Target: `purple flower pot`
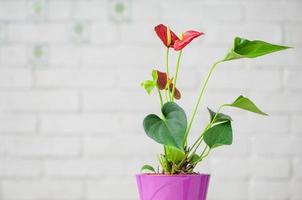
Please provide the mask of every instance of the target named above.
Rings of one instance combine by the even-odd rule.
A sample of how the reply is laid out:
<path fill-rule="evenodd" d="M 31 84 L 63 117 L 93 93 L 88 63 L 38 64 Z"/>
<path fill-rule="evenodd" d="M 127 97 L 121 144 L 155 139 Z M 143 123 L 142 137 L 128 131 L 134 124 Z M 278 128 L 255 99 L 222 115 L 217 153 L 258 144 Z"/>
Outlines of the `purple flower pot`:
<path fill-rule="evenodd" d="M 136 177 L 140 198 L 140 200 L 206 200 L 207 191 L 209 182 L 210 176 L 209 174 L 185 175 L 161 175 L 141 174 L 137 174 Z"/>

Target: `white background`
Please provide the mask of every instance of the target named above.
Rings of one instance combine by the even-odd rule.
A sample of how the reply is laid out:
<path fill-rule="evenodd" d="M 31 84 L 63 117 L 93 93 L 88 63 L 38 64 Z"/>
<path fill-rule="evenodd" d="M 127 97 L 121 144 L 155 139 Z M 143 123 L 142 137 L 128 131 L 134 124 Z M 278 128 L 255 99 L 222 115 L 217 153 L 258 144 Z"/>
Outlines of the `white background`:
<path fill-rule="evenodd" d="M 234 37 L 238 36 L 292 46 L 296 48 L 257 59 L 230 62 L 219 65 L 211 80 L 204 100 L 201 104 L 191 137 L 195 139 L 207 120 L 206 105 L 216 110 L 219 105 L 233 101 L 240 94 L 248 96 L 262 109 L 269 113 L 270 117 L 263 117 L 237 110 L 229 109 L 223 110 L 233 117 L 234 144 L 230 147 L 223 147 L 212 152 L 207 160 L 199 165 L 198 171 L 212 173 L 209 200 L 302 200 L 302 174 L 302 103 L 302 47 L 302 2 L 298 0 L 147 0 L 107 0 L 0 0 L 0 200 L 138 200 L 134 176 L 145 162 L 157 166 L 156 156 L 163 148 L 148 138 L 142 129 L 142 119 L 150 112 L 159 113 L 159 101 L 155 94 L 148 96 L 140 86 L 140 81 L 151 78 L 151 68 L 163 70 L 165 49 L 152 29 L 158 23 L 166 23 L 177 33 L 190 29 L 200 30 L 206 33 L 184 49 L 180 69 L 178 87 L 184 96 L 179 103 L 190 116 L 201 84 L 211 64 L 224 56 L 231 46 Z M 175 52 L 171 53 L 171 71 L 176 59 Z"/>

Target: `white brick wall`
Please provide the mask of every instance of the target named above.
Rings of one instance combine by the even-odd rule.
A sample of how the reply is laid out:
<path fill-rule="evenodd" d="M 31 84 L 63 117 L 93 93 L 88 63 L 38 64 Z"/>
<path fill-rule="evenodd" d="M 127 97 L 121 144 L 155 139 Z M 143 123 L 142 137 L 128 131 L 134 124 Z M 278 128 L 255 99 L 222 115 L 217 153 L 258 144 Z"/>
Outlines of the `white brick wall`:
<path fill-rule="evenodd" d="M 184 50 L 179 79 L 179 88 L 184 90 L 181 105 L 190 113 L 201 82 L 210 64 L 222 57 L 231 45 L 233 37 L 240 36 L 289 45 L 296 48 L 284 52 L 253 60 L 238 61 L 220 64 L 211 80 L 203 106 L 207 105 L 214 109 L 223 103 L 232 101 L 238 94 L 248 95 L 270 116 L 265 118 L 230 109 L 225 110 L 234 116 L 234 145 L 215 150 L 210 157 L 198 167 L 198 171 L 212 173 L 209 200 L 302 200 L 302 174 L 302 108 L 301 104 L 302 98 L 302 3 L 298 0 L 195 0 L 189 1 L 167 0 L 0 0 L 0 200 L 138 200 L 134 175 L 144 163 L 156 164 L 155 154 L 161 152 L 161 146 L 154 143 L 145 136 L 142 126 L 142 119 L 148 112 L 157 112 L 159 103 L 155 95 L 148 96 L 140 86 L 140 81 L 150 77 L 151 68 L 164 68 L 164 51 L 152 28 L 158 23 L 167 23 L 177 32 L 192 28 L 204 31 L 206 35 L 196 41 Z M 197 133 L 208 117 L 204 106 L 193 130 Z"/>

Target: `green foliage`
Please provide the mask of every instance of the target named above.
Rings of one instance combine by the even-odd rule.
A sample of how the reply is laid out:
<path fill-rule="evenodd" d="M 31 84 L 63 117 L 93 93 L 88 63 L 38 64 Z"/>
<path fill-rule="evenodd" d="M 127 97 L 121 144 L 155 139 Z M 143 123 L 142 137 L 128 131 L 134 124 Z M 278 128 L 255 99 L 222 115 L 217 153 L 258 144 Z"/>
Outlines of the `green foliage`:
<path fill-rule="evenodd" d="M 187 127 L 187 120 L 186 115 L 183 109 L 174 102 L 168 102 L 163 105 L 162 109 L 163 119 L 154 114 L 149 115 L 144 119 L 143 124 L 146 134 L 151 138 L 157 142 L 168 146 L 172 146 L 177 148 L 183 151 L 183 145 L 182 147 L 185 132 Z"/>
<path fill-rule="evenodd" d="M 232 132 L 231 121 L 232 121 L 231 117 L 225 114 L 221 113 L 217 113 L 208 108 L 208 109 L 210 116 L 210 125 L 215 125 L 206 130 L 203 137 L 206 144 L 212 149 L 216 147 L 218 147 L 222 145 L 228 145 L 232 144 Z M 230 104 L 224 104 L 223 106 L 235 107 L 262 115 L 267 115 L 267 114 L 263 112 L 249 99 L 241 95 L 234 102 Z M 216 125 L 215 124 L 215 123 L 220 123 Z"/>
<path fill-rule="evenodd" d="M 192 164 L 196 164 L 202 160 L 202 157 L 196 154 L 194 154 L 191 159 L 190 161 Z"/>
<path fill-rule="evenodd" d="M 238 108 L 252 112 L 262 115 L 267 115 L 267 114 L 263 112 L 249 99 L 241 95 L 231 104 L 226 104 L 226 106 L 234 107 Z"/>
<path fill-rule="evenodd" d="M 172 168 L 170 163 L 169 162 L 166 158 L 166 155 L 160 155 L 158 158 L 161 165 L 163 169 L 163 172 L 170 172 Z"/>
<path fill-rule="evenodd" d="M 144 165 L 143 167 L 142 165 L 141 171 L 148 171 L 156 173 L 155 169 L 151 166 L 149 165 Z"/>
<path fill-rule="evenodd" d="M 143 86 L 144 88 L 147 92 L 149 94 L 149 96 L 154 88 L 155 86 L 156 88 L 156 83 L 155 82 L 150 80 L 145 80 L 147 81 L 143 81 L 141 84 L 142 88 Z"/>
<path fill-rule="evenodd" d="M 156 70 L 152 70 L 152 80 L 147 80 L 142 82 L 141 84 L 142 88 L 143 86 L 144 88 L 149 95 L 150 95 L 152 91 L 156 86 L 157 88 L 157 82 L 158 76 Z"/>
<path fill-rule="evenodd" d="M 217 113 L 213 111 L 209 108 L 207 108 L 209 112 L 210 116 L 210 122 L 214 124 L 215 123 L 219 122 L 232 121 L 232 118 L 229 116 L 225 114 L 221 113 Z"/>
<path fill-rule="evenodd" d="M 234 40 L 234 46 L 226 56 L 223 61 L 225 61 L 243 58 L 254 58 L 268 54 L 290 48 L 291 47 L 282 46 L 268 43 L 263 41 L 257 40 L 251 41 L 243 38 L 237 37 Z"/>
<path fill-rule="evenodd" d="M 232 143 L 233 137 L 231 123 L 230 121 L 225 121 L 227 122 L 220 123 L 210 128 L 205 132 L 203 137 L 206 144 L 212 149 L 216 147 L 218 147 L 222 145 L 231 145 Z"/>
<path fill-rule="evenodd" d="M 166 156 L 169 161 L 173 163 L 178 163 L 185 158 L 186 155 L 185 152 L 181 151 L 178 149 L 173 147 L 167 146 L 166 147 Z"/>
<path fill-rule="evenodd" d="M 207 157 L 212 150 L 223 145 L 231 145 L 233 141 L 232 119 L 229 115 L 219 112 L 223 107 L 232 107 L 237 108 L 262 115 L 268 115 L 262 111 L 249 99 L 241 95 L 233 102 L 229 104 L 223 104 L 216 112 L 208 108 L 210 116 L 210 121 L 192 145 L 188 144 L 187 137 L 199 106 L 201 100 L 211 76 L 214 70 L 219 63 L 232 60 L 244 58 L 254 58 L 290 48 L 289 47 L 272 44 L 262 41 L 257 40 L 251 41 L 247 39 L 236 37 L 234 40 L 234 46 L 227 54 L 224 59 L 217 62 L 211 67 L 202 87 L 198 97 L 197 102 L 193 110 L 192 115 L 187 126 L 187 118 L 183 109 L 177 104 L 173 102 L 171 91 L 166 89 L 167 81 L 171 82 L 176 87 L 177 74 L 178 70 L 181 52 L 179 54 L 175 71 L 174 82 L 172 77 L 168 76 L 161 81 L 165 83 L 163 87 L 159 87 L 161 82 L 158 76 L 158 71 L 152 70 L 152 80 L 147 80 L 141 83 L 149 95 L 155 87 L 158 89 L 158 94 L 160 98 L 161 108 L 161 117 L 155 114 L 151 114 L 146 116 L 143 122 L 144 130 L 148 136 L 158 143 L 163 144 L 164 148 L 164 153 L 157 156 L 162 169 L 162 173 L 167 174 L 183 174 L 194 173 L 194 169 L 196 165 Z M 161 72 L 161 74 L 168 74 L 169 46 L 166 52 L 166 72 Z M 146 165 L 141 170 L 147 170 L 156 173 L 153 167 Z M 159 36 L 164 38 L 167 34 L 165 34 L 166 29 L 162 29 L 164 34 L 160 33 Z M 164 101 L 161 94 L 163 91 L 167 100 Z M 203 145 L 203 151 L 198 150 Z"/>
<path fill-rule="evenodd" d="M 156 70 L 152 70 L 152 77 L 153 81 L 157 81 L 158 77 L 157 71 Z"/>

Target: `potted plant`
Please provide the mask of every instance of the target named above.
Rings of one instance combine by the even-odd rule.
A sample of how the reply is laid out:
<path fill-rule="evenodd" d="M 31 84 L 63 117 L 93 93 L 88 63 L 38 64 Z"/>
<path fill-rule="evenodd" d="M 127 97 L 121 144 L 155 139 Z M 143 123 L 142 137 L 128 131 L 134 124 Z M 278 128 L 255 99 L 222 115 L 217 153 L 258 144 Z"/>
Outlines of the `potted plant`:
<path fill-rule="evenodd" d="M 208 156 L 212 150 L 223 145 L 232 145 L 232 119 L 229 115 L 222 113 L 223 108 L 228 107 L 237 108 L 262 115 L 268 115 L 262 111 L 248 98 L 241 95 L 232 102 L 228 102 L 219 106 L 216 112 L 209 108 L 209 121 L 193 144 L 189 144 L 187 139 L 190 133 L 196 114 L 212 73 L 220 63 L 243 58 L 254 58 L 278 51 L 288 49 L 289 47 L 271 44 L 263 41 L 257 40 L 252 41 L 239 37 L 235 37 L 233 46 L 224 57 L 213 64 L 208 73 L 203 83 L 191 116 L 188 120 L 185 111 L 175 101 L 181 99 L 181 94 L 177 86 L 178 73 L 183 48 L 187 46 L 190 42 L 204 33 L 191 30 L 181 34 L 179 37 L 165 25 L 160 24 L 155 27 L 156 33 L 166 47 L 166 63 L 165 72 L 154 69 L 152 72 L 152 79 L 143 81 L 142 85 L 149 95 L 154 90 L 158 93 L 161 111 L 160 115 L 152 114 L 145 117 L 143 121 L 143 126 L 147 135 L 155 141 L 163 146 L 163 153 L 157 156 L 161 167 L 156 170 L 151 165 L 143 165 L 142 170 L 148 170 L 152 173 L 139 174 L 136 176 L 140 198 L 142 200 L 205 200 L 206 198 L 210 175 L 198 173 L 194 171 L 195 167 Z M 175 68 L 175 73 L 172 78 L 169 67 L 169 49 L 173 49 L 178 52 L 178 56 Z"/>

